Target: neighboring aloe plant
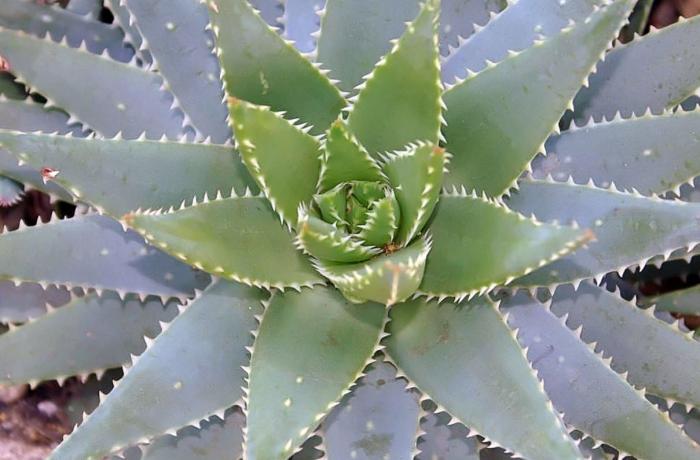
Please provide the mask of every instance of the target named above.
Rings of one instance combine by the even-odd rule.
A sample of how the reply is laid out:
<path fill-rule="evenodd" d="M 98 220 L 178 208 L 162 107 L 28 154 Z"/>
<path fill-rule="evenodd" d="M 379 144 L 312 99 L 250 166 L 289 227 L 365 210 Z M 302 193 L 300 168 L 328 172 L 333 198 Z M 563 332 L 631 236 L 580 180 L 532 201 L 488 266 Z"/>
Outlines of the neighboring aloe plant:
<path fill-rule="evenodd" d="M 255 2 L 263 17 L 245 0 L 107 0 L 117 23 L 109 27 L 93 19 L 100 2 L 72 0 L 72 11 L 21 0 L 6 0 L 0 11 L 0 54 L 17 81 L 0 80 L 0 173 L 0 199 L 11 202 L 23 192 L 20 183 L 64 200 L 88 204 L 89 212 L 0 235 L 0 319 L 12 326 L 1 338 L 0 383 L 37 383 L 124 367 L 125 375 L 52 455 L 53 459 L 98 459 L 140 444 L 143 459 L 314 458 L 323 451 L 328 458 L 478 458 L 479 450 L 498 448 L 532 459 L 575 459 L 590 454 L 591 439 L 643 459 L 695 459 L 700 448 L 646 397 L 697 407 L 700 402 L 700 346 L 691 335 L 590 282 L 658 258 L 689 253 L 700 240 L 700 204 L 659 197 L 700 175 L 700 111 L 670 111 L 700 88 L 700 19 L 692 19 L 608 50 L 634 6 L 634 1 L 522 0 L 471 29 L 498 5 L 458 0 L 326 0 L 287 0 L 283 13 L 275 2 Z M 561 118 L 607 118 L 617 107 L 627 116 L 558 132 Z M 18 83 L 46 99 L 18 100 Z M 440 8 L 450 17 L 440 28 Z M 447 427 L 453 419 L 469 428 Z"/>

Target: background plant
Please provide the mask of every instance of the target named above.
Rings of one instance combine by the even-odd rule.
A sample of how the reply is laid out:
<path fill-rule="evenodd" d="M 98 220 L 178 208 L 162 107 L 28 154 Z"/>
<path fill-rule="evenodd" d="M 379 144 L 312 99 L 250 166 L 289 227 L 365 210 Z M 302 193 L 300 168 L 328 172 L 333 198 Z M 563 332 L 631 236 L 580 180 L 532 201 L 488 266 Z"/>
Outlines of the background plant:
<path fill-rule="evenodd" d="M 329 2 L 318 16 L 313 4 L 286 4 L 283 32 L 306 56 L 282 41 L 243 0 L 211 3 L 128 1 L 110 5 L 122 29 L 18 0 L 3 6 L 4 29 L 0 30 L 0 53 L 18 79 L 46 98 L 46 104 L 3 99 L 2 165 L 8 191 L 27 183 L 65 199 L 88 203 L 96 212 L 2 235 L 0 242 L 6 291 L 18 296 L 7 309 L 7 323 L 27 323 L 0 336 L 4 350 L 22 350 L 28 360 L 5 353 L 0 361 L 4 383 L 37 382 L 127 365 L 128 371 L 104 402 L 56 452 L 54 458 L 95 458 L 160 436 L 142 453 L 146 458 L 184 454 L 192 430 L 176 431 L 214 414 L 224 422 L 205 423 L 202 455 L 235 457 L 243 414 L 233 406 L 246 408 L 245 453 L 250 458 L 286 458 L 318 427 L 327 456 L 410 457 L 418 441 L 418 455 L 475 449 L 475 438 L 444 439 L 445 412 L 470 427 L 472 435 L 527 458 L 578 458 L 578 449 L 565 433 L 573 429 L 641 458 L 695 458 L 698 447 L 646 399 L 668 406 L 675 400 L 693 407 L 697 398 L 697 344 L 690 335 L 587 281 L 652 260 L 690 255 L 697 241 L 697 204 L 659 198 L 697 176 L 698 119 L 690 98 L 700 84 L 695 54 L 699 21 L 691 20 L 607 52 L 588 83 L 587 78 L 634 5 L 620 0 L 600 8 L 571 1 L 540 5 L 525 1 L 510 6 L 465 41 L 472 12 L 458 2 L 442 4 L 441 40 L 448 53 L 437 67 L 436 4 L 376 2 Z M 443 144 L 452 155 L 438 207 L 427 227 L 433 240 L 416 298 L 391 307 L 351 304 L 330 287 L 291 242 L 290 227 L 305 250 L 297 208 L 320 190 L 308 174 L 331 139 L 325 133 L 346 104 L 350 100 L 346 141 L 383 164 L 418 152 L 439 153 Z M 354 301 L 364 300 L 342 283 L 387 287 L 396 279 L 416 282 L 414 264 L 398 262 L 398 274 L 387 279 L 329 271 L 327 256 L 322 273 Z M 29 283 L 89 292 L 34 320 L 37 302 L 58 294 Z M 522 293 L 505 298 L 496 309 L 485 294 L 502 284 L 539 293 L 547 308 Z M 357 288 L 383 304 L 397 303 L 416 289 L 411 286 L 401 295 Z M 567 106 L 573 108 L 562 123 L 594 121 L 558 134 L 557 126 Z M 371 264 L 402 253 L 384 249 L 362 263 Z M 334 410 L 340 398 L 365 370 L 374 369 Z M 144 234 L 150 247 L 132 230 L 124 232 L 117 221 Z M 231 148 L 229 121 L 233 124 L 238 149 Z M 661 305 L 678 305 L 678 299 L 657 299 Z M 401 368 L 398 381 L 386 359 Z M 595 234 L 595 243 L 571 253 Z M 682 103 L 691 111 L 665 111 Z M 410 184 L 405 178 L 382 192 Z M 53 34 L 43 41 L 24 34 Z M 60 135 L 25 134 L 39 129 Z M 403 148 L 407 154 L 380 156 Z M 320 15 L 320 35 L 312 35 Z M 204 271 L 221 279 L 212 284 Z M 280 226 L 270 204 L 288 228 Z M 276 20 L 269 7 L 262 16 Z"/>

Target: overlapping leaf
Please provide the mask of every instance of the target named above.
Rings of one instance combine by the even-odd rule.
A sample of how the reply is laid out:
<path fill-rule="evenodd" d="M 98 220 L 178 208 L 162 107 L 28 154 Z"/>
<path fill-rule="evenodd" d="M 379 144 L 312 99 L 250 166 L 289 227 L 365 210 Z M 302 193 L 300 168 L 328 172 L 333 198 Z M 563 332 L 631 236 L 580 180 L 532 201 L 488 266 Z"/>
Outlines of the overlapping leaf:
<path fill-rule="evenodd" d="M 51 103 L 65 109 L 73 116 L 105 136 L 113 136 L 120 132 L 127 138 L 136 138 L 144 132 L 150 138 L 159 138 L 163 135 L 175 138 L 181 134 L 182 119 L 171 110 L 172 97 L 161 90 L 162 78 L 154 73 L 148 72 L 133 65 L 117 62 L 108 58 L 60 45 L 48 40 L 38 39 L 22 33 L 0 28 L 0 54 L 7 59 L 13 72 L 23 81 L 46 97 Z M 45 72 L 44 68 L 50 68 L 52 72 Z M 36 62 L 41 62 L 43 66 L 37 66 Z"/>
<path fill-rule="evenodd" d="M 197 273 L 190 267 L 181 263 L 158 250 L 147 246 L 136 232 L 125 232 L 117 222 L 103 216 L 89 215 L 74 218 L 0 234 L 0 256 L 2 263 L 0 270 L 0 279 L 36 282 L 77 287 L 114 290 L 123 293 L 151 294 L 167 298 L 172 297 L 185 298 L 193 294 L 195 288 L 201 287 L 207 277 Z"/>
<path fill-rule="evenodd" d="M 286 111 L 289 118 L 298 118 L 311 125 L 313 134 L 321 134 L 337 117 L 345 102 L 337 88 L 315 67 L 265 23 L 263 19 L 253 10 L 246 0 L 212 0 L 208 3 L 214 31 L 217 37 L 217 53 L 223 69 L 223 77 L 227 94 L 257 104 L 269 106 L 276 111 Z"/>
<path fill-rule="evenodd" d="M 377 304 L 353 305 L 334 289 L 318 287 L 274 296 L 264 314 L 252 355 L 248 392 L 248 420 L 246 442 L 246 458 L 285 458 L 291 455 L 358 377 L 375 350 L 384 327 L 384 308 Z"/>
<path fill-rule="evenodd" d="M 213 198 L 219 191 L 229 195 L 233 189 L 242 194 L 247 187 L 257 192 L 257 187 L 231 145 L 195 144 L 166 141 L 128 141 L 117 139 L 77 138 L 0 130 L 0 146 L 13 154 L 16 158 L 38 170 L 47 167 L 59 172 L 52 180 L 66 189 L 74 196 L 116 217 L 137 209 L 157 209 L 178 206 L 184 201 L 189 201 L 194 197 L 203 198 L 206 193 Z"/>
<path fill-rule="evenodd" d="M 696 176 L 700 175 L 700 163 L 697 154 L 700 148 L 700 111 L 668 113 L 661 116 L 646 115 L 642 117 L 597 124 L 590 124 L 582 128 L 570 129 L 560 135 L 551 137 L 546 144 L 547 156 L 538 158 L 534 161 L 533 176 L 544 179 L 548 174 L 558 180 L 564 180 L 571 176 L 578 183 L 585 183 L 591 178 L 597 186 L 606 187 L 613 183 L 621 189 L 635 189 L 644 194 L 656 194 L 671 190 L 678 192 L 682 184 L 689 182 Z"/>
<path fill-rule="evenodd" d="M 607 54 L 604 62 L 599 65 L 596 73 L 590 79 L 589 87 L 581 90 L 574 101 L 575 113 L 575 121 L 586 122 L 591 117 L 598 121 L 603 117 L 612 118 L 618 110 L 625 116 L 635 113 L 640 116 L 648 107 L 655 112 L 677 105 L 700 88 L 700 69 L 699 65 L 700 51 L 696 45 L 700 37 L 700 16 L 685 20 L 681 17 L 678 23 L 636 39 L 628 44 L 617 47 Z M 636 78 L 642 74 L 645 78 Z"/>
<path fill-rule="evenodd" d="M 599 189 L 589 186 L 534 180 L 525 180 L 520 183 L 520 190 L 506 203 L 513 209 L 527 215 L 534 214 L 539 220 L 567 223 L 573 221 L 593 231 L 596 240 L 586 248 L 564 257 L 514 282 L 513 286 L 547 286 L 578 281 L 582 279 L 598 277 L 605 273 L 637 264 L 643 265 L 649 258 L 662 254 L 670 254 L 673 250 L 695 246 L 700 237 L 696 221 L 700 215 L 700 205 L 623 193 L 612 189 Z"/>
<path fill-rule="evenodd" d="M 406 31 L 396 43 L 390 53 L 379 62 L 363 84 L 348 117 L 348 127 L 370 154 L 375 155 L 402 149 L 409 143 L 417 140 L 438 143 L 441 118 L 441 101 L 440 96 L 442 89 L 439 78 L 438 46 L 436 33 L 439 14 L 439 0 L 427 0 L 417 18 L 407 26 Z"/>
<path fill-rule="evenodd" d="M 255 329 L 255 316 L 261 312 L 262 293 L 256 289 L 221 281 L 209 288 L 177 317 L 139 357 L 134 359 L 133 365 L 101 405 L 51 455 L 50 459 L 98 458 L 139 441 L 151 439 L 159 435 L 199 421 L 214 414 L 221 414 L 241 398 L 245 372 L 240 368 L 248 362 L 246 348 L 252 341 L 251 331 Z"/>
<path fill-rule="evenodd" d="M 386 1 L 366 0 L 357 0 L 350 2 L 342 0 L 328 0 L 325 7 L 318 43 L 318 60 L 330 70 L 330 76 L 339 80 L 338 87 L 347 92 L 353 92 L 356 86 L 362 82 L 363 76 L 371 73 L 375 65 L 392 47 L 391 40 L 398 38 L 406 28 L 406 23 L 415 18 L 419 11 L 419 0 L 390 0 Z"/>
<path fill-rule="evenodd" d="M 470 77 L 446 91 L 444 98 L 447 109 L 445 116 L 447 124 L 443 131 L 449 151 L 454 155 L 446 180 L 449 185 L 459 185 L 495 196 L 506 193 L 537 152 L 543 150 L 543 143 L 554 128 L 579 88 L 625 20 L 632 4 L 627 0 L 619 0 L 594 13 L 589 20 L 578 23 L 520 53 L 513 54 L 496 65 Z"/>
<path fill-rule="evenodd" d="M 515 278 L 546 264 L 572 251 L 591 237 L 590 233 L 573 228 L 540 223 L 513 212 L 493 202 L 464 194 L 447 194 L 442 197 L 429 228 L 434 242 L 428 260 L 420 292 L 433 297 L 463 297 L 483 293 L 499 284 L 507 284 Z"/>
<path fill-rule="evenodd" d="M 36 383 L 55 379 L 61 381 L 70 376 L 87 374 L 121 366 L 128 363 L 132 354 L 139 354 L 145 350 L 144 336 L 154 338 L 160 331 L 159 322 L 172 320 L 178 313 L 177 304 L 173 302 L 164 305 L 158 300 L 139 301 L 131 296 L 122 301 L 114 292 L 106 292 L 103 296 L 89 295 L 82 298 L 74 298 L 66 305 L 51 311 L 43 316 L 0 336 L 0 345 L 6 350 L 15 350 L 17 353 L 4 353 L 0 358 L 0 383 L 5 384 Z M 16 354 L 22 353 L 21 360 Z"/>
<path fill-rule="evenodd" d="M 267 201 L 261 197 L 234 197 L 201 203 L 172 212 L 162 213 L 138 213 L 127 216 L 126 221 L 155 245 L 178 258 L 215 275 L 258 286 L 283 288 L 320 283 L 321 279 L 305 256 L 295 248 L 292 237 L 280 223 Z"/>
<path fill-rule="evenodd" d="M 127 0 L 125 3 L 132 15 L 136 26 L 144 39 L 158 69 L 187 117 L 185 122 L 193 125 L 203 137 L 210 137 L 214 142 L 223 143 L 231 137 L 230 128 L 227 124 L 227 110 L 221 102 L 224 98 L 218 61 L 213 54 L 214 41 L 212 33 L 206 29 L 209 22 L 206 4 L 195 1 L 159 1 Z"/>
<path fill-rule="evenodd" d="M 505 311 L 509 312 L 509 320 L 512 326 L 518 329 L 519 340 L 528 350 L 528 357 L 544 382 L 545 389 L 558 410 L 563 411 L 564 420 L 568 423 L 599 440 L 607 443 L 638 458 L 653 459 L 694 459 L 700 454 L 700 450 L 681 430 L 647 401 L 642 394 L 630 386 L 623 377 L 610 368 L 555 316 L 542 306 L 525 301 L 521 298 L 510 303 Z M 602 315 L 606 314 L 605 308 L 598 308 Z M 635 343 L 640 344 L 639 336 L 635 336 Z"/>
<path fill-rule="evenodd" d="M 486 299 L 481 298 L 460 305 L 414 300 L 392 308 L 387 349 L 391 357 L 422 392 L 441 405 L 452 415 L 489 440 L 505 446 L 525 458 L 543 458 L 574 459 L 580 458 L 575 447 L 568 437 L 510 331 L 493 306 Z"/>

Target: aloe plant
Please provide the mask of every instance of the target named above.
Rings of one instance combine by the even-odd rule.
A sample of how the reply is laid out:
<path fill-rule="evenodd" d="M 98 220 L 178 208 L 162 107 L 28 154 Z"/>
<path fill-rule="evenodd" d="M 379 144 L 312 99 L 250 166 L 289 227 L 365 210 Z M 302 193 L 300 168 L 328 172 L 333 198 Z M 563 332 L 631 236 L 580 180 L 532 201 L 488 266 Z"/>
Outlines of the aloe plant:
<path fill-rule="evenodd" d="M 108 26 L 94 19 L 101 2 L 71 0 L 68 9 L 21 0 L 6 0 L 0 12 L 0 55 L 13 78 L 0 80 L 0 199 L 9 203 L 32 187 L 87 210 L 69 218 L 4 232 L 0 237 L 0 320 L 11 326 L 1 339 L 0 384 L 35 384 L 124 367 L 124 375 L 53 453 L 51 459 L 100 459 L 113 454 L 148 459 L 414 458 L 469 458 L 505 452 L 532 459 L 606 458 L 601 443 L 640 459 L 698 459 L 700 448 L 667 414 L 674 402 L 693 408 L 700 404 L 700 346 L 684 327 L 596 285 L 608 274 L 692 251 L 699 240 L 700 204 L 673 199 L 673 193 L 699 175 L 700 115 L 676 107 L 700 88 L 700 19 L 693 19 L 610 48 L 634 6 L 634 1 L 524 0 L 506 6 L 473 0 L 392 0 L 249 2 L 245 0 L 107 0 L 116 22 Z M 24 90 L 43 97 L 21 98 Z"/>

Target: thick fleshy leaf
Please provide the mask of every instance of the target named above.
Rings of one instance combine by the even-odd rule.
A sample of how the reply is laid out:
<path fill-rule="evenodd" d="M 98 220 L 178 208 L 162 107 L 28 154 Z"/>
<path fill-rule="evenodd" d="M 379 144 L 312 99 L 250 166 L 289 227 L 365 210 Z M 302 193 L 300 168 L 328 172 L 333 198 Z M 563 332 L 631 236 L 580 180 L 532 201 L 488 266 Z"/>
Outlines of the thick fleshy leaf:
<path fill-rule="evenodd" d="M 585 342 L 596 342 L 599 350 L 612 357 L 612 368 L 628 372 L 627 379 L 630 383 L 643 388 L 650 393 L 694 406 L 700 406 L 700 389 L 697 384 L 700 379 L 700 343 L 693 338 L 692 332 L 684 334 L 675 327 L 655 318 L 651 310 L 644 310 L 598 287 L 584 283 L 575 292 L 571 286 L 561 286 L 554 295 L 552 310 L 559 315 L 568 314 L 567 324 L 573 329 L 583 326 L 581 337 Z"/>
<path fill-rule="evenodd" d="M 172 321 L 142 355 L 134 359 L 133 365 L 103 402 L 51 455 L 51 460 L 76 459 L 98 459 L 109 453 L 144 439 L 148 439 L 193 423 L 217 413 L 223 415 L 223 411 L 241 399 L 245 373 L 241 367 L 249 361 L 246 348 L 252 341 L 251 331 L 256 327 L 255 315 L 261 312 L 262 292 L 242 285 L 220 281 L 208 289 Z"/>
<path fill-rule="evenodd" d="M 10 207 L 20 202 L 22 199 L 24 192 L 22 185 L 10 178 L 4 176 L 0 176 L 0 208 Z"/>
<path fill-rule="evenodd" d="M 478 30 L 492 18 L 495 13 L 502 10 L 508 6 L 508 2 L 504 0 L 441 0 L 441 19 L 439 39 L 440 45 L 440 51 L 442 55 L 449 55 L 460 44 L 476 30 Z"/>
<path fill-rule="evenodd" d="M 511 2 L 502 13 L 494 17 L 483 27 L 479 27 L 475 34 L 461 44 L 458 49 L 452 50 L 442 63 L 442 76 L 444 81 L 450 83 L 467 75 L 467 69 L 477 72 L 487 67 L 487 61 L 498 62 L 506 58 L 509 51 L 521 51 L 533 45 L 535 41 L 543 35 L 549 37 L 556 35 L 560 30 L 568 25 L 569 21 L 582 22 L 590 16 L 596 6 L 601 6 L 606 3 L 602 0 L 570 0 L 563 2 L 556 0 L 523 0 L 516 2 Z"/>
<path fill-rule="evenodd" d="M 158 74 L 148 72 L 133 65 L 117 62 L 105 57 L 60 45 L 46 39 L 38 39 L 22 33 L 0 28 L 0 54 L 7 59 L 13 72 L 23 81 L 42 94 L 53 104 L 63 108 L 86 125 L 106 136 L 113 136 L 120 132 L 127 138 L 136 138 L 144 131 L 148 137 L 159 138 L 164 134 L 174 138 L 181 134 L 182 118 L 170 109 L 172 98 L 161 89 L 162 79 Z M 51 72 L 45 72 L 45 68 L 51 68 Z"/>
<path fill-rule="evenodd" d="M 0 346 L 5 350 L 15 350 L 17 353 L 3 353 L 0 357 L 0 383 L 5 384 L 36 383 L 46 380 L 63 380 L 67 377 L 87 374 L 121 366 L 129 362 L 131 354 L 139 354 L 145 349 L 144 336 L 154 338 L 160 331 L 159 322 L 172 320 L 178 313 L 176 302 L 171 302 L 165 306 L 158 300 L 141 301 L 131 296 L 122 301 L 114 292 L 107 292 L 101 297 L 92 294 L 82 298 L 75 298 L 69 303 L 0 336 Z"/>
<path fill-rule="evenodd" d="M 245 423 L 245 417 L 238 407 L 227 411 L 222 420 L 217 417 L 201 423 L 200 429 L 190 426 L 179 431 L 176 436 L 168 435 L 157 439 L 144 448 L 140 460 L 208 460 L 237 459 L 242 455 L 243 427 Z"/>
<path fill-rule="evenodd" d="M 125 43 L 130 44 L 136 51 L 138 59 L 147 67 L 151 65 L 153 61 L 152 57 L 149 51 L 144 48 L 143 38 L 140 32 L 134 24 L 132 24 L 133 20 L 131 14 L 122 0 L 102 0 L 103 5 L 112 13 L 114 19 L 113 23 L 121 28 L 125 35 Z"/>
<path fill-rule="evenodd" d="M 62 111 L 55 109 L 47 109 L 43 106 L 28 99 L 22 100 L 5 100 L 0 95 L 0 128 L 30 132 L 37 131 L 66 134 L 70 133 L 76 136 L 81 136 L 81 131 L 79 127 L 68 125 L 69 117 Z M 70 202 L 74 199 L 67 191 L 53 182 L 45 183 L 41 174 L 34 168 L 26 166 L 19 166 L 17 159 L 4 150 L 0 149 L 0 172 L 5 175 L 25 184 L 60 198 L 64 201 Z"/>
<path fill-rule="evenodd" d="M 396 43 L 390 53 L 379 62 L 362 86 L 352 107 L 348 119 L 349 128 L 371 155 L 402 149 L 409 143 L 417 140 L 433 142 L 438 142 L 441 119 L 441 97 L 442 88 L 439 78 L 437 31 L 439 12 L 439 0 L 427 0 L 417 18 L 407 26 L 406 31 Z"/>
<path fill-rule="evenodd" d="M 118 27 L 100 22 L 92 18 L 82 17 L 77 14 L 30 0 L 4 0 L 2 9 L 0 9 L 0 26 L 25 32 L 41 38 L 47 37 L 57 42 L 65 39 L 67 44 L 72 47 L 79 47 L 83 44 L 88 51 L 99 54 L 106 50 L 113 59 L 123 62 L 128 62 L 135 53 L 123 43 L 124 35 Z"/>
<path fill-rule="evenodd" d="M 399 37 L 406 28 L 406 23 L 415 18 L 419 11 L 419 0 L 356 0 L 352 1 L 338 0 L 327 0 L 322 20 L 318 46 L 318 61 L 331 70 L 329 76 L 339 80 L 338 85 L 343 91 L 352 92 L 362 81 L 363 76 L 371 72 L 379 59 L 392 49 L 391 40 Z"/>
<path fill-rule="evenodd" d="M 454 423 L 451 415 L 445 412 L 427 414 L 422 420 L 420 426 L 423 432 L 417 443 L 417 448 L 419 452 L 416 457 L 417 460 L 480 460 L 480 452 L 482 447 L 476 436 L 468 437 L 470 433 L 468 429 L 460 423 Z"/>
<path fill-rule="evenodd" d="M 4 96 L 5 97 L 11 99 L 22 100 L 26 98 L 27 96 L 25 89 L 22 85 L 15 81 L 14 75 L 4 71 L 0 71 L 0 97 Z"/>
<path fill-rule="evenodd" d="M 126 216 L 125 220 L 154 244 L 181 260 L 218 276 L 257 286 L 284 288 L 319 283 L 321 279 L 304 255 L 295 248 L 292 236 L 285 230 L 264 198 L 246 196 L 214 200 L 166 213 L 139 213 Z"/>
<path fill-rule="evenodd" d="M 543 151 L 543 142 L 556 127 L 557 123 L 581 85 L 626 19 L 631 7 L 630 0 L 618 0 L 593 14 L 589 20 L 567 28 L 547 40 L 539 42 L 523 52 L 517 53 L 450 88 L 444 95 L 447 125 L 443 130 L 448 150 L 454 155 L 446 180 L 449 185 L 459 185 L 495 196 L 506 193 L 538 151 Z"/>
<path fill-rule="evenodd" d="M 48 287 L 45 289 L 40 285 L 32 283 L 26 283 L 15 286 L 11 281 L 0 281 L 0 324 L 25 322 L 31 318 L 36 318 L 44 314 L 47 310 L 47 304 L 51 307 L 57 307 L 65 304 L 69 301 L 71 297 L 68 290 L 64 288 Z"/>
<path fill-rule="evenodd" d="M 345 123 L 339 120 L 333 123 L 327 134 L 324 150 L 318 188 L 323 192 L 345 182 L 356 181 L 383 182 L 383 176 L 379 165 L 348 131 Z"/>
<path fill-rule="evenodd" d="M 322 72 L 270 28 L 245 0 L 209 0 L 210 14 L 217 39 L 217 52 L 224 72 L 223 77 L 227 94 L 257 104 L 269 106 L 276 111 L 286 111 L 289 118 L 297 118 L 310 125 L 314 134 L 322 134 L 337 117 L 345 102 L 339 91 Z"/>
<path fill-rule="evenodd" d="M 420 144 L 411 146 L 406 150 L 387 155 L 382 165 L 382 170 L 387 177 L 395 192 L 401 211 L 401 217 L 396 239 L 401 244 L 408 244 L 422 229 L 431 216 L 439 198 L 444 173 L 448 159 L 444 149 L 433 144 Z"/>
<path fill-rule="evenodd" d="M 472 195 L 446 194 L 441 198 L 430 226 L 433 243 L 420 291 L 432 297 L 453 297 L 460 298 L 486 292 L 498 285 L 507 284 L 515 278 L 546 264 L 575 249 L 591 237 L 590 233 L 573 228 L 541 223 L 510 211 L 504 206 Z"/>
<path fill-rule="evenodd" d="M 380 249 L 365 244 L 362 240 L 350 235 L 340 228 L 311 215 L 302 214 L 298 227 L 297 244 L 305 251 L 317 259 L 329 263 L 351 263 L 364 261 L 380 253 Z"/>
<path fill-rule="evenodd" d="M 651 33 L 622 46 L 617 47 L 607 54 L 604 61 L 598 65 L 597 72 L 591 76 L 588 88 L 583 88 L 574 100 L 575 120 L 581 123 L 585 122 L 591 117 L 599 121 L 603 116 L 611 119 L 619 110 L 625 117 L 635 113 L 640 116 L 649 106 L 655 113 L 678 104 L 700 89 L 700 50 L 696 45 L 700 39 L 700 16 L 685 20 L 681 17 L 678 23 Z M 637 78 L 641 74 L 645 78 Z"/>
<path fill-rule="evenodd" d="M 523 346 L 528 348 L 528 357 L 544 382 L 544 387 L 557 409 L 563 412 L 563 417 L 565 421 L 596 439 L 607 443 L 638 458 L 654 460 L 675 459 L 696 459 L 700 454 L 700 450 L 680 429 L 646 400 L 643 395 L 628 384 L 623 377 L 612 369 L 555 316 L 541 305 L 524 300 L 519 296 L 518 300 L 510 301 L 508 309 L 510 325 L 518 330 L 518 337 Z M 638 344 L 643 343 L 639 335 L 625 333 L 621 335 L 627 335 Z M 605 316 L 607 310 L 598 304 L 599 311 Z"/>
<path fill-rule="evenodd" d="M 328 458 L 351 458 L 360 460 L 383 459 L 405 459 L 413 457 L 421 412 L 417 395 L 407 391 L 405 381 L 395 379 L 396 370 L 390 365 L 379 360 L 373 364 L 371 369 L 359 382 L 358 386 L 334 410 L 323 423 L 323 435 L 325 451 Z"/>
<path fill-rule="evenodd" d="M 357 236 L 371 246 L 383 247 L 394 241 L 394 237 L 401 221 L 401 213 L 399 203 L 392 191 L 389 195 L 374 202 L 368 212 L 366 222 L 360 226 L 363 228 Z"/>
<path fill-rule="evenodd" d="M 252 355 L 248 393 L 248 421 L 246 443 L 246 459 L 286 459 L 303 441 L 358 377 L 375 350 L 383 330 L 385 310 L 378 304 L 353 305 L 331 287 L 317 287 L 313 289 L 274 295 L 264 314 Z"/>
<path fill-rule="evenodd" d="M 214 41 L 212 31 L 206 30 L 209 20 L 206 4 L 197 1 L 139 0 L 126 0 L 125 2 L 133 17 L 134 23 L 145 40 L 157 68 L 188 118 L 185 122 L 194 126 L 202 137 L 210 137 L 214 142 L 223 143 L 231 137 L 230 128 L 227 123 L 227 111 L 222 101 L 224 97 L 217 58 L 213 54 Z"/>
<path fill-rule="evenodd" d="M 66 10 L 70 11 L 76 14 L 97 18 L 102 8 L 102 0 L 69 0 L 68 5 L 66 5 Z"/>
<path fill-rule="evenodd" d="M 38 170 L 47 167 L 59 172 L 52 180 L 69 191 L 77 198 L 90 203 L 98 209 L 117 217 L 136 209 L 156 209 L 176 206 L 195 197 L 202 198 L 206 193 L 213 198 L 219 191 L 228 194 L 234 189 L 242 194 L 247 187 L 257 191 L 255 183 L 231 146 L 207 144 L 193 144 L 168 141 L 155 141 L 88 138 L 84 139 L 52 135 L 33 134 L 0 130 L 0 146 L 13 154 L 16 158 Z"/>
<path fill-rule="evenodd" d="M 498 443 L 526 458 L 577 459 L 578 455 L 523 355 L 517 342 L 495 308 L 483 297 L 470 302 L 457 305 L 417 299 L 392 308 L 387 347 L 389 354 L 407 376 L 422 392 L 441 405 L 453 416 L 485 437 Z"/>
<path fill-rule="evenodd" d="M 293 41 L 296 48 L 303 53 L 310 53 L 314 51 L 316 47 L 316 41 L 313 34 L 319 30 L 320 24 L 319 12 L 323 7 L 325 2 L 321 0 L 286 0 L 284 6 L 284 15 L 282 21 L 284 25 L 284 37 L 289 40 Z"/>
<path fill-rule="evenodd" d="M 76 287 L 113 290 L 121 292 L 184 298 L 190 295 L 205 282 L 207 277 L 154 248 L 147 246 L 136 232 L 124 232 L 119 223 L 100 215 L 89 215 L 63 220 L 55 220 L 51 223 L 0 234 L 0 257 L 2 264 L 0 271 L 0 279 L 17 281 L 38 282 Z"/>
<path fill-rule="evenodd" d="M 678 290 L 647 299 L 643 299 L 643 303 L 654 305 L 657 311 L 665 311 L 690 315 L 700 316 L 700 286 L 694 286 L 694 287 Z"/>
<path fill-rule="evenodd" d="M 382 303 L 388 306 L 404 301 L 418 289 L 425 269 L 426 258 L 430 250 L 430 239 L 420 238 L 409 246 L 387 254 L 377 256 L 368 261 L 354 264 L 335 264 L 319 262 L 315 262 L 316 269 L 327 278 L 350 300 L 357 303 L 371 301 Z"/>
<path fill-rule="evenodd" d="M 315 191 L 320 172 L 320 144 L 317 139 L 307 133 L 300 127 L 295 126 L 276 113 L 263 106 L 257 106 L 236 100 L 230 103 L 237 145 L 243 160 L 251 174 L 265 194 L 274 209 L 292 228 L 298 221 L 298 209 L 301 204 L 310 204 Z"/>
<path fill-rule="evenodd" d="M 671 189 L 679 193 L 681 184 L 692 182 L 694 177 L 700 175 L 700 160 L 697 154 L 700 149 L 700 109 L 693 112 L 680 111 L 659 116 L 648 115 L 627 120 L 616 120 L 608 123 L 590 124 L 584 127 L 571 129 L 548 140 L 546 144 L 547 156 L 536 158 L 533 167 L 533 177 L 541 178 L 551 175 L 556 180 L 566 180 L 570 175 L 578 183 L 585 183 L 591 178 L 597 186 L 606 187 L 613 183 L 619 188 L 628 190 L 635 189 L 644 194 L 662 193 Z"/>
<path fill-rule="evenodd" d="M 649 258 L 681 248 L 692 247 L 700 238 L 697 221 L 700 216 L 700 204 L 664 200 L 619 192 L 613 189 L 599 189 L 589 186 L 533 180 L 520 181 L 520 191 L 508 200 L 508 207 L 527 215 L 533 214 L 540 220 L 566 223 L 574 221 L 580 225 L 593 231 L 596 241 L 590 243 L 588 248 L 580 250 L 515 281 L 513 286 L 547 286 L 579 281 L 583 279 L 599 277 L 608 272 L 625 268 L 638 263 L 644 264 Z"/>

